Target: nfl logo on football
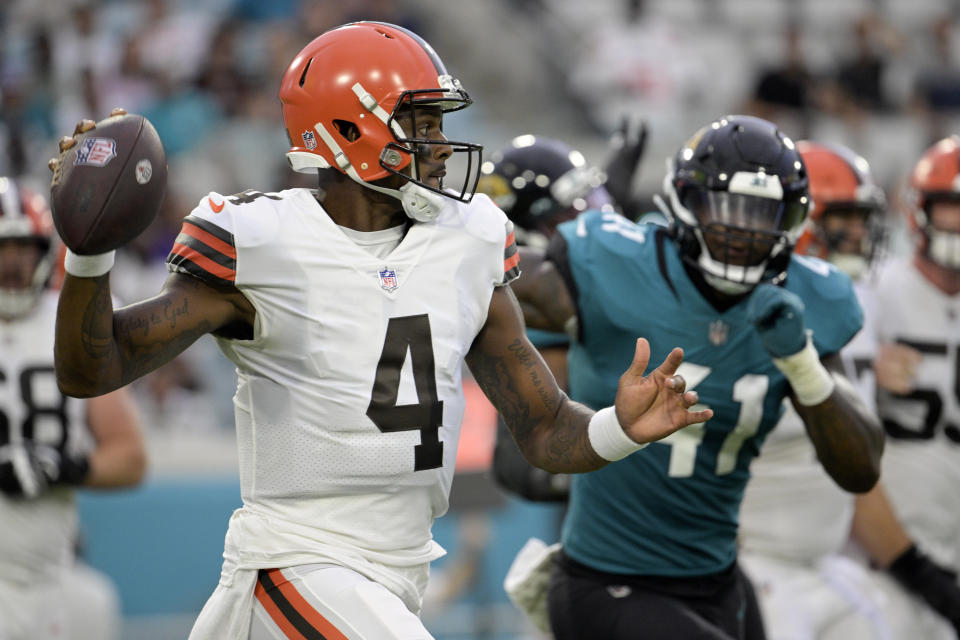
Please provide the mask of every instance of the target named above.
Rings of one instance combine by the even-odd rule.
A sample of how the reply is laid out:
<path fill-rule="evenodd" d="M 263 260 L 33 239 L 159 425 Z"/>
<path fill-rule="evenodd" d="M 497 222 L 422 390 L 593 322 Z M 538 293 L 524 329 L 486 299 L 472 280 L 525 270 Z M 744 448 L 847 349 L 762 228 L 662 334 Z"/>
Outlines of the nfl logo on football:
<path fill-rule="evenodd" d="M 105 166 L 112 158 L 116 156 L 116 143 L 113 139 L 103 138 L 88 138 L 83 140 L 77 150 L 76 155 L 75 165 L 89 165 L 101 167 Z"/>
<path fill-rule="evenodd" d="M 312 150 L 316 148 L 317 145 L 314 133 L 310 131 L 304 131 L 302 134 L 302 138 L 305 146 L 308 150 Z"/>
<path fill-rule="evenodd" d="M 388 292 L 392 292 L 397 289 L 398 285 L 396 271 L 385 266 L 383 269 L 378 271 L 378 277 L 381 288 Z"/>

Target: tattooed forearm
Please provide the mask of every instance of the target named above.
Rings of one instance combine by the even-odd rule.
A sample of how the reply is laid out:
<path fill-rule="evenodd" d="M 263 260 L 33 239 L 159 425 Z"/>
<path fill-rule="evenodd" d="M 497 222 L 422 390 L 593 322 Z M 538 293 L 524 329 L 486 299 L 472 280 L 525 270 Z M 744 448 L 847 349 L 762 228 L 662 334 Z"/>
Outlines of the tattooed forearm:
<path fill-rule="evenodd" d="M 521 393 L 513 383 L 503 359 L 483 354 L 478 354 L 472 358 L 469 364 L 472 373 L 477 383 L 511 429 L 522 450 L 528 441 L 535 423 L 531 418 L 531 409 L 524 400 Z"/>
<path fill-rule="evenodd" d="M 508 348 L 509 352 L 526 371 L 530 377 L 530 381 L 537 392 L 546 411 L 552 414 L 556 412 L 558 404 L 556 396 L 549 391 L 543 376 L 544 372 L 542 360 L 517 339 Z"/>
<path fill-rule="evenodd" d="M 597 455 L 590 443 L 587 433 L 587 426 L 593 413 L 589 408 L 574 402 L 564 396 L 548 439 L 547 454 L 551 469 L 566 471 L 586 471 L 596 469 L 605 465 L 606 461 Z"/>
<path fill-rule="evenodd" d="M 601 467 L 605 463 L 593 450 L 588 441 L 586 426 L 593 411 L 569 400 L 550 378 L 550 374 L 539 355 L 526 343 L 517 340 L 508 345 L 504 357 L 496 357 L 482 354 L 473 356 L 469 365 L 476 380 L 500 413 L 525 457 L 539 467 L 555 473 L 586 471 Z"/>
<path fill-rule="evenodd" d="M 131 381 L 144 375 L 156 369 L 170 361 L 192 344 L 201 336 L 212 331 L 213 327 L 207 323 L 200 323 L 188 331 L 177 334 L 171 339 L 163 339 L 153 342 L 139 342 L 129 348 L 123 361 L 123 381 Z"/>
<path fill-rule="evenodd" d="M 160 309 L 151 309 L 140 315 L 133 315 L 126 317 L 118 317 L 114 324 L 114 331 L 119 339 L 131 338 L 135 336 L 140 339 L 150 338 L 152 328 L 177 329 L 177 319 L 189 315 L 189 300 L 185 298 L 175 303 L 168 300 L 163 301 Z"/>
<path fill-rule="evenodd" d="M 172 360 L 201 336 L 229 323 L 245 321 L 252 325 L 255 312 L 238 290 L 213 290 L 192 278 L 171 276 L 161 293 L 154 297 L 114 311 L 109 286 L 109 275 L 98 278 L 66 278 L 61 292 L 57 315 L 55 358 L 58 384 L 64 393 L 80 397 L 103 394 L 120 387 Z"/>
<path fill-rule="evenodd" d="M 170 361 L 204 334 L 211 332 L 215 328 L 203 316 L 194 314 L 188 297 L 184 296 L 158 298 L 118 311 L 113 322 L 114 335 L 122 356 L 122 376 L 125 381 L 130 381 L 147 373 Z"/>
<path fill-rule="evenodd" d="M 109 289 L 105 287 L 99 287 L 84 309 L 81 322 L 81 342 L 85 353 L 94 360 L 102 360 L 108 357 L 112 353 L 113 337 L 109 322 L 104 322 L 104 314 L 109 314 L 112 308 L 112 303 Z"/>

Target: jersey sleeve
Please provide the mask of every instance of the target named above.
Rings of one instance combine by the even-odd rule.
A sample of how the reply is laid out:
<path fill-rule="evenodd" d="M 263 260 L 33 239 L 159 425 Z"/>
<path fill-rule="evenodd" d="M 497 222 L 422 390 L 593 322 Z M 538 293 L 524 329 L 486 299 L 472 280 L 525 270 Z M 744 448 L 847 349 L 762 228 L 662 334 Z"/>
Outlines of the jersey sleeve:
<path fill-rule="evenodd" d="M 190 275 L 210 284 L 219 286 L 236 284 L 237 254 L 234 234 L 231 228 L 230 217 L 222 214 L 227 200 L 218 194 L 211 193 L 184 219 L 181 229 L 166 259 L 168 271 Z"/>
<path fill-rule="evenodd" d="M 506 285 L 518 278 L 520 274 L 518 249 L 515 236 L 513 223 L 507 219 L 506 224 L 506 232 L 504 248 L 503 278 L 498 286 Z"/>

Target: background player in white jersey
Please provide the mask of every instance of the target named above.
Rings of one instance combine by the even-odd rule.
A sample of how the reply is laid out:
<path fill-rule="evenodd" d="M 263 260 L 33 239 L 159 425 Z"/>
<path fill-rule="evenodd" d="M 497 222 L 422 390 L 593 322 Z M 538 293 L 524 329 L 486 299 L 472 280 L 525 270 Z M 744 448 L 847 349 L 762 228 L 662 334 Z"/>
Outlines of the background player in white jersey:
<path fill-rule="evenodd" d="M 90 589 L 103 584 L 102 578 L 92 586 L 82 578 L 89 570 L 76 566 L 74 553 L 78 532 L 73 487 L 81 486 L 104 488 L 133 486 L 142 479 L 146 458 L 132 401 L 123 389 L 85 402 L 62 395 L 57 388 L 54 370 L 54 326 L 57 295 L 48 288 L 57 257 L 55 234 L 46 199 L 0 176 L 0 639 L 15 640 L 114 638 L 120 629 L 115 591 L 103 593 L 107 609 L 87 608 L 79 620 L 70 616 L 70 600 L 80 594 L 89 604 Z"/>
<path fill-rule="evenodd" d="M 960 442 L 960 204 L 960 138 L 952 136 L 932 145 L 919 159 L 910 173 L 905 210 L 916 247 L 911 257 L 891 262 L 881 273 L 875 290 L 876 329 L 880 345 L 875 363 L 878 411 L 888 436 L 882 471 L 887 494 L 898 519 L 919 548 L 909 546 L 891 566 L 889 572 L 899 583 L 913 585 L 920 597 L 906 596 L 886 574 L 875 575 L 887 598 L 886 611 L 894 626 L 894 637 L 952 638 L 960 632 L 960 610 L 956 574 L 960 566 Z M 878 538 L 891 538 L 891 531 L 866 525 L 863 529 Z M 941 613 L 935 614 L 924 602 Z"/>
<path fill-rule="evenodd" d="M 418 617 L 430 561 L 444 553 L 431 537 L 431 523 L 446 510 L 464 404 L 460 372 L 465 361 L 530 461 L 555 472 L 592 471 L 713 412 L 688 410 L 698 399 L 674 373 L 683 355 L 678 348 L 645 378 L 650 345 L 637 339 L 635 360 L 624 376 L 615 407 L 595 412 L 566 398 L 524 334 L 523 319 L 508 283 L 518 274 L 515 242 L 508 218 L 484 196 L 471 197 L 475 183 L 468 171 L 459 189 L 444 189 L 450 157 L 464 155 L 476 170 L 479 145 L 447 140 L 442 132 L 443 114 L 470 105 L 469 97 L 426 42 L 404 28 L 363 21 L 328 30 L 306 46 L 290 65 L 279 88 L 283 117 L 292 147 L 287 156 L 294 170 L 319 173 L 319 190 L 249 191 L 228 197 L 212 193 L 188 216 L 168 258 L 171 274 L 157 297 L 114 311 L 109 304 L 110 254 L 90 257 L 68 254 L 57 329 L 57 379 L 67 393 L 90 396 L 123 385 L 172 359 L 201 335 L 212 332 L 237 368 L 236 412 L 243 505 L 230 519 L 220 583 L 194 626 L 191 638 L 430 638 Z M 104 347 L 84 351 L 93 339 Z"/>
<path fill-rule="evenodd" d="M 880 484 L 868 493 L 856 496 L 842 490 L 826 476 L 795 412 L 788 408 L 751 467 L 751 476 L 741 508 L 740 546 L 742 564 L 756 585 L 768 635 L 771 639 L 895 638 L 886 619 L 881 596 L 871 586 L 867 569 L 842 553 L 853 527 L 878 566 L 887 567 L 910 547 L 910 541 L 893 518 Z M 876 350 L 867 274 L 884 237 L 885 196 L 872 178 L 867 161 L 846 147 L 801 141 L 796 145 L 807 167 L 814 206 L 810 226 L 797 242 L 797 252 L 827 260 L 851 276 L 865 314 L 864 327 L 840 354 L 848 374 L 869 407 L 874 408 L 874 377 L 870 366 Z M 869 532 L 882 526 L 885 536 L 872 536 Z"/>

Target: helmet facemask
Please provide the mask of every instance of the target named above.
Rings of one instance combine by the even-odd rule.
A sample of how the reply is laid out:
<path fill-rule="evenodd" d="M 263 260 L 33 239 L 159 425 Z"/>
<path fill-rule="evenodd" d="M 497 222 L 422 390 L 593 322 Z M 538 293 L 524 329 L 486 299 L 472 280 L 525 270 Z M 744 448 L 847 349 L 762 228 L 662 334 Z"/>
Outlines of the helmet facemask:
<path fill-rule="evenodd" d="M 783 192 L 777 177 L 758 172 L 737 172 L 731 177 L 727 190 L 711 190 L 698 185 L 682 185 L 678 191 L 668 170 L 665 188 L 669 197 L 676 230 L 686 250 L 681 252 L 685 262 L 699 270 L 712 288 L 729 295 L 739 295 L 749 291 L 761 282 L 779 283 L 784 277 L 789 257 L 806 215 L 807 198 L 791 201 L 782 199 Z"/>
<path fill-rule="evenodd" d="M 928 195 L 925 199 L 921 219 L 921 232 L 924 239 L 924 254 L 932 262 L 945 269 L 960 272 L 960 230 L 938 228 L 935 223 L 933 208 L 937 203 L 948 203 L 958 209 L 951 214 L 955 216 L 960 216 L 960 196 L 951 193 L 937 196 Z"/>
<path fill-rule="evenodd" d="M 25 315 L 37 304 L 53 273 L 59 243 L 56 236 L 50 211 L 46 199 L 28 189 L 19 187 L 15 181 L 6 177 L 0 177 L 0 253 L 0 300 L 0 318 L 7 320 Z"/>
<path fill-rule="evenodd" d="M 443 97 L 438 99 L 436 90 L 405 91 L 385 124 L 393 132 L 395 140 L 387 143 L 379 155 L 380 166 L 391 174 L 401 176 L 409 184 L 461 202 L 470 202 L 475 192 L 480 174 L 482 145 L 468 142 L 420 136 L 425 111 L 434 108 L 440 110 L 440 116 L 465 108 L 471 103 L 470 99 L 460 87 L 459 82 L 448 77 L 440 79 L 452 84 Z M 443 175 L 439 176 L 438 185 L 431 184 L 431 176 L 420 176 L 421 166 L 433 158 L 439 145 L 449 147 L 452 153 L 444 160 Z M 404 129 L 400 121 L 409 126 L 409 135 Z M 412 189 L 405 184 L 400 190 Z"/>
<path fill-rule="evenodd" d="M 882 219 L 883 211 L 875 206 L 855 203 L 831 203 L 824 210 L 814 225 L 814 233 L 826 259 L 854 280 L 861 279 L 878 260 L 885 250 L 887 242 L 887 229 Z"/>

